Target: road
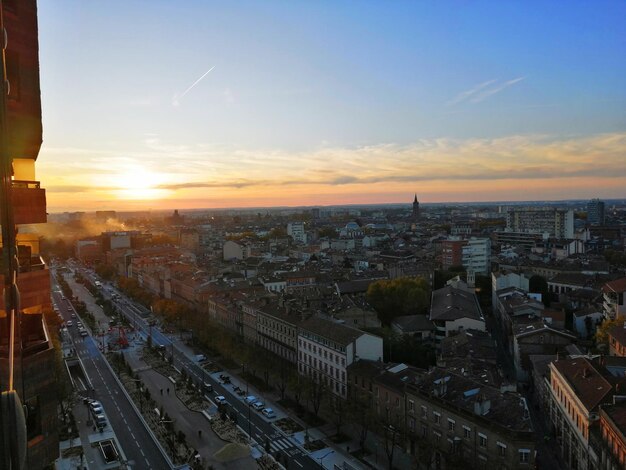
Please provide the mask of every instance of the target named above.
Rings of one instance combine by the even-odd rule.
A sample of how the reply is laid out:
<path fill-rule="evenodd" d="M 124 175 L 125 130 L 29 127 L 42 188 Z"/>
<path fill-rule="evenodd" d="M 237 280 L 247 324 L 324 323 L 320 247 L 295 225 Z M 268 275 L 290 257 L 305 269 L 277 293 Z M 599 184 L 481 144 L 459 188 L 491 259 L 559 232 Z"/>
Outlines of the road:
<path fill-rule="evenodd" d="M 213 387 L 213 393 L 209 399 L 216 395 L 221 395 L 225 397 L 230 408 L 237 413 L 237 423 L 245 432 L 249 432 L 254 440 L 262 446 L 269 440 L 273 456 L 280 452 L 282 461 L 287 457 L 289 461 L 288 468 L 313 470 L 320 468 L 320 464 L 308 455 L 296 442 L 255 411 L 245 404 L 242 399 L 232 393 L 232 387 L 227 388 L 208 374 L 193 358 L 188 356 L 183 347 L 176 339 L 172 339 L 154 327 L 149 327 L 148 320 L 137 313 L 143 311 L 144 315 L 148 316 L 144 308 L 135 304 L 110 285 L 103 285 L 102 290 L 103 295 L 111 300 L 127 319 L 146 339 L 151 333 L 153 345 L 158 346 L 164 346 L 169 354 L 173 354 L 174 359 L 173 364 L 177 369 L 183 369 L 198 382 L 210 383 Z M 83 273 L 94 282 L 99 279 L 93 274 L 84 269 Z M 118 298 L 113 300 L 113 294 L 117 294 Z"/>
<path fill-rule="evenodd" d="M 76 348 L 76 352 L 82 361 L 89 379 L 93 387 L 93 391 L 90 395 L 101 402 L 109 418 L 112 427 L 119 441 L 122 445 L 130 466 L 134 469 L 171 469 L 172 467 L 164 456 L 139 417 L 108 366 L 104 357 L 93 338 L 89 336 L 84 338 L 79 335 L 74 318 L 74 326 L 68 328 Z M 52 276 L 53 291 L 52 295 L 53 301 L 58 308 L 65 321 L 72 320 L 71 315 L 76 313 L 70 303 L 62 298 L 56 279 Z"/>

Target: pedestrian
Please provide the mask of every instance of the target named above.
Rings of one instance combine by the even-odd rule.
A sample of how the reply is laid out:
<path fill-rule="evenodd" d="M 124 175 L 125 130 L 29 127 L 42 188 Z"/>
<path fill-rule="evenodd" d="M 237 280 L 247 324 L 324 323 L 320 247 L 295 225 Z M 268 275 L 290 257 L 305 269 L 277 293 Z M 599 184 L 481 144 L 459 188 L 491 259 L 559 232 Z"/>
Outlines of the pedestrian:
<path fill-rule="evenodd" d="M 198 430 L 198 435 L 200 439 L 202 436 L 202 430 Z"/>
<path fill-rule="evenodd" d="M 160 394 L 163 395 L 163 389 L 161 387 L 160 391 Z"/>

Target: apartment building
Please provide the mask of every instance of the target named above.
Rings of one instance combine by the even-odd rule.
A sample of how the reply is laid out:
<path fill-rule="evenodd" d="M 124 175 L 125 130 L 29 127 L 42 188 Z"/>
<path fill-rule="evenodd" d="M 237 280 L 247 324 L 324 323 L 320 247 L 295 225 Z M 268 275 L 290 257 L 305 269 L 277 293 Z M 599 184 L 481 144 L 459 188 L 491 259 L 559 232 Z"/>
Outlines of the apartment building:
<path fill-rule="evenodd" d="M 334 394 L 343 398 L 347 398 L 347 367 L 361 359 L 376 361 L 382 361 L 383 355 L 383 342 L 381 338 L 348 326 L 318 317 L 311 317 L 299 324 L 298 341 L 298 370 L 300 374 L 310 376 L 318 383 L 323 382 Z"/>
<path fill-rule="evenodd" d="M 527 209 L 512 209 L 507 212 L 506 221 L 506 227 L 507 231 L 516 232 L 544 233 L 552 237 L 561 238 L 574 238 L 574 218 L 572 210 L 548 208 L 531 208 Z"/>
<path fill-rule="evenodd" d="M 613 319 L 619 316 L 626 316 L 626 277 L 625 277 L 607 283 L 602 286 L 603 302 L 603 310 L 605 317 Z"/>
<path fill-rule="evenodd" d="M 593 361 L 585 357 L 577 357 L 552 362 L 549 366 L 550 370 L 550 417 L 552 426 L 555 431 L 562 456 L 569 468 L 576 470 L 598 468 L 600 461 L 599 450 L 590 444 L 590 433 L 592 425 L 599 419 L 599 405 L 612 403 L 617 387 L 626 385 L 622 372 L 621 377 L 613 377 L 598 361 Z"/>
<path fill-rule="evenodd" d="M 295 242 L 305 244 L 307 243 L 307 235 L 305 229 L 305 222 L 292 222 L 287 224 L 287 234 L 292 237 Z"/>
<path fill-rule="evenodd" d="M 489 238 L 475 238 L 473 237 L 466 240 L 466 244 L 462 247 L 462 264 L 468 273 L 468 279 L 471 275 L 478 274 L 487 276 L 491 271 L 491 242 Z"/>
<path fill-rule="evenodd" d="M 626 405 L 623 401 L 614 405 L 604 406 L 600 407 L 599 418 L 598 447 L 600 450 L 600 462 L 598 470 L 621 470 L 626 468 Z"/>
<path fill-rule="evenodd" d="M 298 360 L 298 329 L 302 321 L 300 313 L 292 311 L 287 304 L 280 305 L 276 302 L 272 302 L 256 309 L 258 345 L 291 363 L 297 364 Z"/>
<path fill-rule="evenodd" d="M 39 79 L 39 65 L 37 5 L 35 0 L 22 0 L 18 2 L 2 2 L 5 65 L 7 81 L 2 88 L 5 95 L 2 101 L 5 126 L 0 137 L 3 141 L 4 153 L 2 157 L 4 192 L 0 204 L 3 215 L 2 240 L 3 262 L 0 271 L 0 296 L 3 300 L 0 309 L 0 392 L 10 395 L 16 394 L 19 399 L 14 402 L 21 406 L 16 414 L 16 423 L 6 426 L 12 420 L 7 415 L 9 399 L 3 401 L 3 450 L 10 441 L 24 450 L 24 468 L 37 469 L 50 467 L 59 454 L 59 429 L 57 409 L 58 403 L 55 370 L 55 351 L 45 315 L 52 312 L 50 276 L 47 265 L 41 256 L 39 238 L 22 231 L 20 225 L 47 223 L 46 192 L 36 177 L 36 162 L 42 142 L 41 97 Z M 0 466 L 11 467 L 7 451 L 0 453 Z M 15 326 L 15 348 L 11 347 L 10 324 Z M 9 379 L 13 370 L 12 385 Z"/>
<path fill-rule="evenodd" d="M 605 221 L 605 203 L 598 199 L 591 199 L 587 204 L 587 222 L 591 225 L 604 225 Z"/>
<path fill-rule="evenodd" d="M 448 465 L 465 465 L 469 468 L 484 469 L 534 469 L 535 438 L 526 401 L 521 395 L 511 392 L 502 393 L 499 389 L 440 368 L 434 368 L 421 378 L 417 384 L 408 384 L 406 388 L 406 426 L 409 452 L 423 460 L 431 453 L 430 466 L 443 469 Z"/>
<path fill-rule="evenodd" d="M 611 328 L 607 333 L 609 346 L 609 355 L 612 356 L 626 357 L 626 318 L 623 324 L 616 325 Z"/>
<path fill-rule="evenodd" d="M 512 287 L 519 289 L 525 292 L 529 292 L 529 284 L 530 276 L 529 276 L 522 272 L 516 272 L 503 270 L 491 273 L 492 295 L 492 305 L 494 309 L 497 304 L 497 295 L 498 291 Z"/>
<path fill-rule="evenodd" d="M 434 323 L 435 329 L 435 339 L 438 344 L 442 338 L 463 330 L 472 329 L 486 331 L 485 321 L 477 297 L 473 292 L 448 285 L 446 287 L 433 291 L 431 295 L 430 320 Z"/>

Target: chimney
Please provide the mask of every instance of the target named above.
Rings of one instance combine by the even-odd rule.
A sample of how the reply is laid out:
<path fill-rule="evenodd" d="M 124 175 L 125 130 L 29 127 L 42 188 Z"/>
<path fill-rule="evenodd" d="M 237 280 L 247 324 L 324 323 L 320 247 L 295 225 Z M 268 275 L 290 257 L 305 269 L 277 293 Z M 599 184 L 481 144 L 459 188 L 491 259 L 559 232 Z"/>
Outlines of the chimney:
<path fill-rule="evenodd" d="M 485 396 L 481 394 L 478 398 L 474 404 L 474 411 L 476 415 L 483 416 L 487 414 L 490 410 L 491 403 Z"/>

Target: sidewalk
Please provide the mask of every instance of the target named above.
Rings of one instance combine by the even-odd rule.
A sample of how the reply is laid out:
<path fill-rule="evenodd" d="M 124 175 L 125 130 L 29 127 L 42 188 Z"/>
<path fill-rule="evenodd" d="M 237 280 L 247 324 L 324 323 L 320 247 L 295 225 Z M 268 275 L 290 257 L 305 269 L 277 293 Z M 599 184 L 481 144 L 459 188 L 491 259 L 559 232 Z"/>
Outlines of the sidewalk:
<path fill-rule="evenodd" d="M 216 469 L 226 469 L 235 466 L 239 468 L 254 468 L 254 460 L 249 456 L 243 458 L 231 460 L 220 460 L 214 456 L 229 443 L 223 441 L 213 432 L 207 419 L 201 412 L 189 410 L 181 400 L 176 396 L 173 385 L 170 380 L 151 368 L 146 367 L 146 363 L 139 357 L 141 348 L 136 346 L 125 350 L 125 356 L 128 363 L 138 374 L 142 381 L 144 387 L 148 388 L 152 397 L 164 411 L 172 418 L 175 430 L 180 430 L 186 435 L 187 443 L 198 451 L 203 459 Z M 198 436 L 198 430 L 202 430 L 202 436 Z"/>

